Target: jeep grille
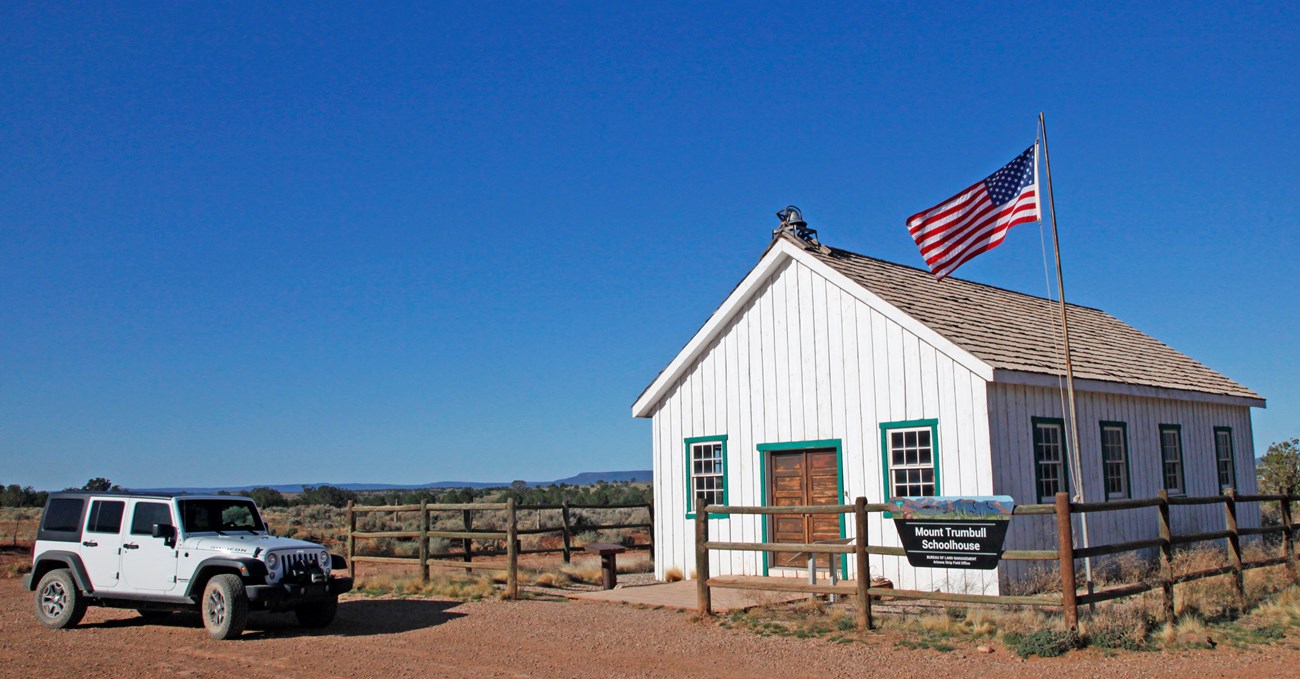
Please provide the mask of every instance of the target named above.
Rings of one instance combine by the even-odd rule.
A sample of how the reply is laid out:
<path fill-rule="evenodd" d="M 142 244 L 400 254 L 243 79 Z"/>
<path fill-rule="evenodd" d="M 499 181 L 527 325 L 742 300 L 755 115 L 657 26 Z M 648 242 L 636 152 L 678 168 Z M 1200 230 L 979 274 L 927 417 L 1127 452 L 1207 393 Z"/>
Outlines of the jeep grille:
<path fill-rule="evenodd" d="M 329 570 L 321 568 L 317 560 L 317 550 L 309 550 L 304 552 L 286 550 L 275 552 L 279 558 L 278 573 L 274 574 L 272 579 L 290 583 L 304 583 L 313 581 L 313 574 L 317 574 L 317 579 L 323 574 L 327 574 Z"/>

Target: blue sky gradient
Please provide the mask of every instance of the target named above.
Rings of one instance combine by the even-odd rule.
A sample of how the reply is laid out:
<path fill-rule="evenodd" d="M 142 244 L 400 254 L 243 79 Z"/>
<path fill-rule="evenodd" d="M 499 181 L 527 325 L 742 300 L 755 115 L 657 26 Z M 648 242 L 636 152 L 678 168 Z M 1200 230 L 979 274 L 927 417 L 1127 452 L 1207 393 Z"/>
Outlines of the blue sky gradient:
<path fill-rule="evenodd" d="M 903 220 L 997 169 L 1033 141 L 1038 110 L 1047 112 L 1069 301 L 1102 308 L 1266 396 L 1270 407 L 1255 411 L 1255 447 L 1300 434 L 1297 256 L 1300 252 L 1299 11 L 1291 2 L 1097 8 L 1089 4 L 767 3 L 443 3 L 365 7 L 336 3 L 274 7 L 223 3 L 108 6 L 13 2 L 0 7 L 0 483 L 59 488 L 101 475 L 131 486 L 549 479 L 589 470 L 649 468 L 650 426 L 629 416 L 629 405 L 758 259 L 783 206 L 796 203 L 827 244 L 920 267 Z M 1046 292 L 1038 226 L 1018 226 L 1000 248 L 962 267 L 957 276 L 1040 295 Z"/>

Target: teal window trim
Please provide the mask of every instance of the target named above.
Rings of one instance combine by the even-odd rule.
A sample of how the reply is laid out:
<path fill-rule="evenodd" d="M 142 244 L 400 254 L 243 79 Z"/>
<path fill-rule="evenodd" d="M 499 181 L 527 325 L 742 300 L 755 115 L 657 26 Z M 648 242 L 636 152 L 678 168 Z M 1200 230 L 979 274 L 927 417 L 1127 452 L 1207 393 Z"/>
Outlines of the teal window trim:
<path fill-rule="evenodd" d="M 1066 437 L 1065 421 L 1061 418 L 1031 417 L 1031 453 L 1030 458 L 1034 470 L 1035 484 L 1033 490 L 1033 504 L 1043 503 L 1041 492 L 1043 481 L 1042 474 L 1037 455 L 1037 447 L 1036 436 L 1039 425 L 1055 425 L 1059 427 L 1061 438 L 1061 448 L 1062 490 L 1068 493 L 1070 492 L 1070 479 L 1069 446 Z"/>
<path fill-rule="evenodd" d="M 1185 455 L 1181 432 L 1182 426 L 1178 424 L 1159 424 L 1160 438 L 1160 453 L 1162 486 L 1170 495 L 1181 496 L 1186 495 L 1185 462 Z M 1169 488 L 1168 477 L 1165 471 L 1166 460 L 1164 446 L 1164 435 L 1167 431 L 1175 434 L 1178 446 L 1178 481 L 1179 485 L 1177 489 Z"/>
<path fill-rule="evenodd" d="M 940 464 L 940 446 L 937 433 L 937 419 L 914 420 L 880 423 L 881 441 L 881 452 L 884 502 L 888 503 L 893 496 L 891 486 L 889 432 L 896 429 L 916 429 L 929 427 L 931 435 L 932 459 L 934 470 L 935 496 L 942 495 Z M 884 518 L 892 520 L 892 514 L 888 512 L 883 512 Z"/>
<path fill-rule="evenodd" d="M 1223 489 L 1230 488 L 1237 489 L 1237 478 L 1235 466 L 1235 447 L 1232 434 L 1232 428 L 1225 426 L 1217 426 L 1213 428 L 1214 436 L 1213 440 L 1215 453 L 1214 457 L 1215 463 L 1216 480 L 1220 488 L 1220 493 Z M 1220 453 L 1218 443 L 1220 433 L 1227 433 L 1227 449 L 1228 455 L 1227 459 L 1229 475 L 1229 483 L 1225 484 L 1219 468 L 1220 461 Z"/>
<path fill-rule="evenodd" d="M 760 474 L 760 504 L 764 506 L 768 505 L 768 484 L 767 473 L 769 452 L 776 451 L 804 450 L 834 448 L 836 453 L 838 490 L 838 498 L 844 499 L 844 477 L 843 448 L 841 439 L 818 440 L 778 443 L 768 443 L 758 444 L 757 449 Z M 764 513 L 761 517 L 761 534 L 764 540 L 770 540 L 768 515 Z M 765 551 L 762 554 L 762 574 L 768 577 L 770 570 L 770 553 Z M 847 580 L 848 566 L 848 555 L 844 553 L 841 557 L 841 576 Z M 841 514 L 839 518 L 840 538 L 846 538 L 846 515 Z"/>
<path fill-rule="evenodd" d="M 715 435 L 713 436 L 692 437 L 684 439 L 685 457 L 686 511 L 685 518 L 693 520 L 697 517 L 694 509 L 693 464 L 691 452 L 693 444 L 704 443 L 721 443 L 723 505 L 729 504 L 729 485 L 727 481 L 727 443 L 728 437 L 724 435 Z M 724 519 L 729 518 L 730 514 L 718 514 L 710 513 L 708 519 Z"/>
<path fill-rule="evenodd" d="M 1133 492 L 1131 484 L 1131 455 L 1128 440 L 1127 423 L 1120 421 L 1100 421 L 1099 426 L 1101 441 L 1101 459 L 1104 496 L 1106 500 L 1117 499 L 1128 499 L 1133 497 Z M 1107 488 L 1108 462 L 1105 452 L 1105 431 L 1109 428 L 1120 428 L 1123 453 L 1124 491 L 1123 495 L 1112 495 Z"/>

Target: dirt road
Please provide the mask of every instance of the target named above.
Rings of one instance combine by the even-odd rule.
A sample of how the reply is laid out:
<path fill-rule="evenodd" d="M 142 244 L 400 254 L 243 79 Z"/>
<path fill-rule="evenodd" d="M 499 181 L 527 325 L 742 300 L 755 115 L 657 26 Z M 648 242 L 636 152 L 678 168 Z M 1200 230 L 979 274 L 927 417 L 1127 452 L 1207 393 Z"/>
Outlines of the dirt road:
<path fill-rule="evenodd" d="M 15 580 L 0 580 L 0 675 L 8 677 L 103 676 L 143 678 L 156 676 L 229 677 L 313 677 L 691 677 L 975 676 L 1196 676 L 1273 677 L 1298 676 L 1300 653 L 1289 644 L 1254 650 L 1221 649 L 1180 654 L 1140 653 L 1107 658 L 1095 651 L 1074 652 L 1063 658 L 1020 660 L 1001 647 L 989 655 L 964 647 L 948 653 L 897 647 L 897 638 L 882 634 L 866 643 L 834 644 L 822 640 L 764 637 L 691 621 L 691 614 L 598 603 L 530 601 L 465 603 L 433 600 L 381 600 L 349 596 L 340 607 L 337 623 L 321 634 L 297 629 L 292 615 L 254 614 L 249 631 L 238 641 L 220 642 L 207 639 L 195 614 L 177 614 L 162 623 L 145 624 L 133 611 L 91 608 L 80 627 L 61 631 L 46 630 L 33 619 L 31 595 Z"/>

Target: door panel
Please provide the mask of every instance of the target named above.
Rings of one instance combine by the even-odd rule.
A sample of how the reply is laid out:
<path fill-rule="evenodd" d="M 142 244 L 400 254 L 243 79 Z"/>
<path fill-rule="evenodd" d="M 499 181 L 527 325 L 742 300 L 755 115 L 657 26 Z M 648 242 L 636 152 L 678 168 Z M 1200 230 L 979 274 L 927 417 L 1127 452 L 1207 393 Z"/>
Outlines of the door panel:
<path fill-rule="evenodd" d="M 175 548 L 167 545 L 164 539 L 152 537 L 152 524 L 162 524 L 175 525 L 169 504 L 159 502 L 133 501 L 129 511 L 130 520 L 122 546 L 122 578 L 126 586 L 133 590 L 149 593 L 160 593 L 174 589 L 177 561 Z"/>
<path fill-rule="evenodd" d="M 768 495 L 772 504 L 776 506 L 840 505 L 839 474 L 837 457 L 834 449 L 770 452 L 768 461 L 769 481 Z M 770 522 L 772 542 L 805 543 L 840 539 L 840 518 L 835 515 L 815 515 L 811 517 L 793 516 L 774 516 Z M 778 553 L 773 555 L 773 562 L 775 566 L 807 568 L 807 555 Z M 829 567 L 832 555 L 818 556 L 818 567 Z"/>
<path fill-rule="evenodd" d="M 122 539 L 120 534 L 126 501 L 120 500 L 101 500 L 97 499 L 92 501 L 91 506 L 87 514 L 86 525 L 79 551 L 94 591 L 110 591 L 118 587 L 119 564 Z"/>

